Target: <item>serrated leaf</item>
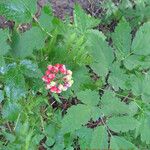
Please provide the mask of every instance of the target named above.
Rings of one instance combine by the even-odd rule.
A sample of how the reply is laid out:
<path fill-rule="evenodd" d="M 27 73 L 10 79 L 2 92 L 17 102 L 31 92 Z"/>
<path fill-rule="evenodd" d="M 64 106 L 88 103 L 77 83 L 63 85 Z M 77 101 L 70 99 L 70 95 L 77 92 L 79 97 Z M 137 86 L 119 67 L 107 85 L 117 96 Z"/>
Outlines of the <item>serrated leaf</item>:
<path fill-rule="evenodd" d="M 72 89 L 73 89 L 75 93 L 76 93 L 85 89 L 85 88 L 88 84 L 89 83 L 93 82 L 92 81 L 90 77 L 89 78 L 89 74 L 88 71 L 86 67 L 80 67 L 80 68 L 74 71 L 73 76 L 74 83 L 75 83 L 77 84 L 73 84 L 71 88 Z"/>
<path fill-rule="evenodd" d="M 99 96 L 98 92 L 89 90 L 84 90 L 86 91 L 82 91 L 78 93 L 77 94 L 77 98 L 80 100 L 82 100 L 80 101 L 88 105 L 92 106 L 96 106 L 98 103 L 100 99 L 99 100 Z"/>
<path fill-rule="evenodd" d="M 148 22 L 146 23 L 140 27 L 138 31 L 137 32 L 132 44 L 132 52 L 139 55 L 146 55 L 150 54 L 150 50 L 149 52 L 150 47 L 149 42 L 150 44 L 150 35 L 149 37 L 150 33 L 150 22 Z"/>
<path fill-rule="evenodd" d="M 44 47 L 46 35 L 45 34 L 40 28 L 36 27 L 32 27 L 32 28 L 21 35 L 18 33 L 17 32 L 15 36 L 14 34 L 12 47 L 13 49 L 13 53 L 14 55 L 19 57 L 24 58 L 28 56 L 32 56 L 34 50 L 38 50 Z"/>
<path fill-rule="evenodd" d="M 33 61 L 29 60 L 25 59 L 27 60 L 22 60 L 20 63 L 20 68 L 23 74 L 28 77 L 33 78 L 40 78 L 42 75 L 41 71 L 39 69 L 37 64 L 32 62 Z"/>
<path fill-rule="evenodd" d="M 146 144 L 150 144 L 150 116 L 148 116 L 141 118 L 140 123 L 141 124 L 137 127 L 136 131 L 136 135 L 140 135 L 142 142 L 145 142 Z"/>
<path fill-rule="evenodd" d="M 115 29 L 115 31 L 112 36 L 113 43 L 114 45 L 117 58 L 118 59 L 122 59 L 126 57 L 128 54 L 129 56 L 131 45 L 131 28 L 128 22 L 123 18 L 119 23 Z"/>
<path fill-rule="evenodd" d="M 96 26 L 100 23 L 100 20 L 90 16 L 91 15 L 87 15 L 81 7 L 82 6 L 76 5 L 75 4 L 74 14 L 74 18 L 75 26 L 80 30 L 82 31 L 80 32 L 84 32 L 88 29 L 91 29 Z"/>
<path fill-rule="evenodd" d="M 138 126 L 139 122 L 135 119 L 133 117 L 127 116 L 123 116 L 121 117 L 113 117 L 109 119 L 108 118 L 107 124 L 110 129 L 115 132 L 126 132 L 130 130 L 133 130 Z"/>
<path fill-rule="evenodd" d="M 2 102 L 4 98 L 4 94 L 2 90 L 0 90 L 0 104 Z"/>
<path fill-rule="evenodd" d="M 48 5 L 46 7 L 45 5 L 42 9 L 41 14 L 38 21 L 43 29 L 48 32 L 51 32 L 53 29 L 53 20 L 52 11 Z"/>
<path fill-rule="evenodd" d="M 77 131 L 76 133 L 79 138 L 79 142 L 81 150 L 82 149 L 87 149 L 85 148 L 90 147 L 91 140 L 92 136 L 93 130 L 84 126 L 82 127 L 78 130 Z"/>
<path fill-rule="evenodd" d="M 16 65 L 15 68 L 11 68 L 5 75 L 5 90 L 7 97 L 8 97 L 13 100 L 17 100 L 20 99 L 20 98 L 25 96 L 26 92 L 25 81 L 24 77 L 21 73 L 19 69 L 19 67 L 18 69 Z"/>
<path fill-rule="evenodd" d="M 145 68 L 145 70 L 149 69 L 150 63 L 150 56 L 145 56 L 135 55 L 135 54 L 128 57 L 124 60 L 124 64 L 127 69 L 131 70 L 135 69 L 144 70 Z"/>
<path fill-rule="evenodd" d="M 62 121 L 62 132 L 65 133 L 72 132 L 76 130 L 81 128 L 82 125 L 86 124 L 91 117 L 91 108 L 84 105 L 80 105 L 80 104 L 76 106 L 72 106 L 69 110 L 68 108 L 67 114 L 64 117 Z"/>
<path fill-rule="evenodd" d="M 129 75 L 125 74 L 125 70 L 121 69 L 119 65 L 116 63 L 114 64 L 113 64 L 110 70 L 111 72 L 109 76 L 108 83 L 110 83 L 115 90 L 119 90 L 119 88 L 124 89 L 124 90 L 128 88 L 127 86 L 128 84 L 127 85 L 128 81 L 128 76 Z"/>
<path fill-rule="evenodd" d="M 123 114 L 127 114 L 129 111 L 129 109 L 127 105 L 123 102 L 121 102 L 121 100 L 119 98 L 115 97 L 115 94 L 113 92 L 107 91 L 103 94 L 101 101 L 102 105 L 102 109 L 101 110 L 104 114 L 105 115 L 111 115 L 115 114 L 113 115 Z"/>
<path fill-rule="evenodd" d="M 115 150 L 119 150 L 123 149 L 121 150 L 125 149 L 123 150 L 128 149 L 133 150 L 137 150 L 136 146 L 130 142 L 125 139 L 125 138 L 117 136 L 112 136 L 111 138 L 110 145 L 110 149 Z"/>
<path fill-rule="evenodd" d="M 89 48 L 89 49 L 92 55 L 94 60 L 93 61 L 92 65 L 91 66 L 94 72 L 100 76 L 102 76 L 104 78 L 107 74 L 109 70 L 109 68 L 113 61 L 114 57 L 112 48 L 110 47 L 106 41 L 105 41 L 103 36 L 99 36 L 93 32 L 88 34 L 88 43 L 87 41 Z"/>
<path fill-rule="evenodd" d="M 32 21 L 32 15 L 30 13 L 34 14 L 36 11 L 36 0 L 19 0 L 21 1 L 17 0 L 1 0 L 0 3 L 0 15 L 6 16 L 5 17 L 9 20 L 13 20 L 17 22 L 17 23 L 28 22 Z"/>
<path fill-rule="evenodd" d="M 0 56 L 2 56 L 8 53 L 8 52 L 10 48 L 10 47 L 7 42 L 7 41 L 9 34 L 8 30 L 4 30 L 0 29 Z"/>
<path fill-rule="evenodd" d="M 150 101 L 149 97 L 150 95 L 150 85 L 149 87 L 150 81 L 150 72 L 147 72 L 145 75 L 139 74 L 135 76 L 136 75 L 131 76 L 131 85 L 132 85 L 131 89 L 134 95 L 140 96 L 141 95 L 143 100 L 145 101 L 143 102 L 149 103 Z"/>
<path fill-rule="evenodd" d="M 108 137 L 106 129 L 104 126 L 98 126 L 98 127 L 94 129 L 92 136 L 90 147 L 92 149 L 108 149 Z"/>
<path fill-rule="evenodd" d="M 15 103 L 6 103 L 3 108 L 2 111 L 2 116 L 3 118 L 11 121 L 15 121 L 17 119 L 18 115 L 19 114 L 21 110 L 21 106 L 19 104 Z"/>

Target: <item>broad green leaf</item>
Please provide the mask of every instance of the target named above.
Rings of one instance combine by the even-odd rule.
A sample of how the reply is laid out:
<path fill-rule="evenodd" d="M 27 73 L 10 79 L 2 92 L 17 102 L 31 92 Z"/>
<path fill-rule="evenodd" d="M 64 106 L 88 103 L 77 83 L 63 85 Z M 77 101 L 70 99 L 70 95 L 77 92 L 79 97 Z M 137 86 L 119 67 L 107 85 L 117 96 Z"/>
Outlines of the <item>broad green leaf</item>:
<path fill-rule="evenodd" d="M 142 142 L 145 142 L 146 144 L 150 144 L 150 116 L 145 116 L 147 117 L 143 117 L 140 119 L 140 123 L 136 130 L 136 135 L 140 135 Z"/>
<path fill-rule="evenodd" d="M 119 98 L 115 97 L 115 94 L 113 92 L 107 91 L 103 94 L 101 101 L 102 107 L 101 111 L 105 114 L 103 115 L 114 115 L 112 114 L 116 115 L 123 114 L 127 114 L 129 111 L 129 109 L 127 105 L 123 102 L 121 102 L 121 100 Z"/>
<path fill-rule="evenodd" d="M 129 110 L 128 114 L 132 116 L 134 116 L 137 112 L 138 114 L 138 110 L 137 103 L 133 101 L 131 101 L 128 106 L 129 108 Z"/>
<path fill-rule="evenodd" d="M 100 76 L 102 76 L 104 78 L 107 74 L 109 70 L 109 68 L 112 63 L 114 59 L 113 51 L 112 49 L 104 39 L 104 37 L 103 36 L 99 36 L 93 32 L 88 34 L 88 41 L 87 43 L 90 51 L 93 57 L 93 64 L 92 62 L 91 66 L 94 72 Z"/>
<path fill-rule="evenodd" d="M 4 94 L 2 90 L 0 90 L 0 104 L 2 102 L 4 98 Z"/>
<path fill-rule="evenodd" d="M 2 56 L 8 53 L 8 52 L 10 48 L 10 47 L 7 42 L 8 37 L 9 39 L 9 34 L 8 30 L 4 30 L 0 29 L 0 56 Z"/>
<path fill-rule="evenodd" d="M 1 0 L 0 3 L 0 15 L 6 16 L 5 17 L 9 20 L 13 20 L 17 22 L 17 23 L 28 22 L 32 21 L 32 17 L 30 13 L 35 14 L 36 10 L 36 2 L 38 1 L 34 0 Z"/>
<path fill-rule="evenodd" d="M 77 98 L 80 100 L 82 100 L 80 101 L 88 105 L 92 106 L 96 106 L 98 103 L 100 99 L 99 100 L 99 96 L 98 92 L 89 90 L 84 90 L 86 91 L 82 91 L 78 93 L 77 94 Z"/>
<path fill-rule="evenodd" d="M 25 96 L 26 92 L 25 81 L 24 77 L 18 67 L 16 66 L 15 68 L 11 68 L 5 75 L 5 90 L 7 97 L 8 97 L 13 100 L 17 100 L 20 99 L 20 98 Z"/>
<path fill-rule="evenodd" d="M 17 32 L 15 36 L 14 34 L 12 47 L 13 49 L 13 53 L 14 55 L 19 57 L 24 58 L 28 56 L 32 56 L 34 50 L 38 50 L 44 47 L 46 35 L 45 34 L 40 28 L 36 27 L 32 27 L 32 28 L 21 35 L 18 33 Z"/>
<path fill-rule="evenodd" d="M 150 50 L 149 52 L 150 47 L 149 42 L 150 44 L 150 35 L 149 37 L 150 33 L 150 22 L 148 22 L 146 23 L 140 27 L 138 31 L 137 32 L 132 44 L 132 52 L 139 55 L 146 55 L 150 54 Z"/>
<path fill-rule="evenodd" d="M 150 81 L 150 72 L 147 72 L 147 73 L 143 75 L 141 74 L 139 74 L 135 76 L 136 75 L 131 76 L 131 89 L 134 95 L 139 96 L 141 96 L 144 101 L 144 102 L 149 103 L 150 101 L 149 97 L 150 95 L 150 85 L 149 87 Z"/>
<path fill-rule="evenodd" d="M 79 69 L 75 70 L 74 69 L 73 77 L 74 83 L 75 83 L 77 84 L 73 84 L 71 88 L 72 89 L 73 89 L 75 93 L 83 90 L 87 88 L 88 84 L 90 84 L 92 81 L 89 75 L 88 70 L 86 67 L 80 67 Z"/>
<path fill-rule="evenodd" d="M 128 84 L 128 77 L 126 73 L 125 75 L 125 70 L 121 69 L 119 65 L 116 63 L 114 64 L 113 64 L 110 70 L 111 72 L 109 76 L 108 83 L 110 83 L 115 90 L 117 91 L 120 89 L 118 88 L 124 89 L 124 90 L 128 88 L 127 86 L 128 86 L 127 82 Z"/>
<path fill-rule="evenodd" d="M 72 107 L 68 109 L 67 113 L 64 117 L 62 121 L 62 132 L 65 133 L 72 132 L 76 130 L 81 128 L 81 126 L 86 124 L 91 117 L 90 115 L 91 111 L 91 108 L 84 105 L 78 104 L 80 105 L 74 106 L 72 106 Z"/>
<path fill-rule="evenodd" d="M 28 77 L 35 78 L 40 78 L 42 75 L 41 71 L 39 69 L 37 64 L 32 62 L 33 61 L 29 60 L 25 59 L 27 60 L 22 60 L 20 63 L 20 68 L 23 74 Z"/>
<path fill-rule="evenodd" d="M 131 28 L 128 22 L 123 18 L 119 23 L 115 29 L 115 31 L 112 36 L 113 43 L 114 45 L 117 58 L 118 59 L 122 59 L 128 56 L 130 52 L 131 44 Z"/>
<path fill-rule="evenodd" d="M 74 14 L 74 18 L 75 26 L 80 30 L 82 31 L 80 32 L 85 32 L 87 29 L 91 29 L 96 26 L 100 23 L 100 20 L 98 19 L 94 19 L 96 18 L 89 16 L 91 15 L 87 15 L 81 7 L 82 6 L 76 5 L 75 4 Z"/>
<path fill-rule="evenodd" d="M 150 56 L 144 56 L 136 55 L 132 55 L 128 57 L 124 60 L 124 64 L 125 66 L 128 70 L 137 69 L 142 70 L 147 69 L 145 70 L 149 69 L 150 63 Z"/>
<path fill-rule="evenodd" d="M 21 106 L 19 104 L 15 103 L 5 103 L 5 104 L 2 110 L 2 117 L 7 120 L 14 121 L 16 120 L 21 110 Z"/>
<path fill-rule="evenodd" d="M 99 126 L 95 128 L 93 132 L 90 146 L 91 149 L 108 149 L 108 137 L 106 128 L 103 126 Z"/>
<path fill-rule="evenodd" d="M 50 32 L 52 31 L 54 27 L 53 26 L 53 21 L 52 10 L 49 9 L 51 8 L 47 5 L 48 6 L 44 6 L 42 9 L 41 15 L 40 15 L 39 19 L 38 23 L 39 22 L 41 26 L 45 31 L 49 33 Z"/>
<path fill-rule="evenodd" d="M 130 130 L 133 130 L 138 126 L 139 122 L 135 119 L 133 117 L 127 116 L 123 116 L 121 117 L 113 117 L 109 119 L 108 118 L 107 124 L 110 129 L 115 132 L 126 132 Z"/>
<path fill-rule="evenodd" d="M 78 130 L 77 129 L 77 133 L 76 133 L 79 138 L 79 142 L 81 150 L 82 149 L 87 149 L 85 148 L 90 147 L 91 140 L 93 132 L 94 131 L 90 128 L 88 128 L 84 126 L 82 127 Z"/>
<path fill-rule="evenodd" d="M 110 145 L 110 149 L 115 150 L 122 150 L 120 149 L 125 150 L 129 149 L 132 150 L 137 150 L 136 146 L 130 142 L 125 139 L 125 138 L 117 136 L 112 136 L 111 138 Z"/>

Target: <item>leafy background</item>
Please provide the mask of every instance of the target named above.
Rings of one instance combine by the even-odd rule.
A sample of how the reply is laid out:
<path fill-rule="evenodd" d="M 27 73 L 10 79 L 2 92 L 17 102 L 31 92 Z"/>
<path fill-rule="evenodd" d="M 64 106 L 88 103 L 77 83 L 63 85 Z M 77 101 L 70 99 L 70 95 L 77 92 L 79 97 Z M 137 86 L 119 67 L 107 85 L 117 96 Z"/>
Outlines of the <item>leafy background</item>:
<path fill-rule="evenodd" d="M 67 18 L 63 21 L 54 16 L 51 7 L 48 2 L 41 10 L 40 16 L 36 16 L 37 0 L 0 0 L 0 15 L 4 16 L 8 21 L 13 19 L 13 28 L 4 28 L 0 30 L 0 111 L 1 115 L 0 122 L 0 149 L 20 150 L 51 149 L 57 150 L 90 149 L 111 149 L 116 150 L 125 149 L 150 149 L 150 70 L 150 54 L 149 50 L 150 36 L 150 24 L 149 20 L 150 4 L 148 0 L 137 0 L 131 1 L 127 0 L 117 3 L 117 4 L 110 0 L 102 2 L 100 7 L 104 10 L 102 14 L 88 15 L 77 3 L 74 8 L 73 21 Z M 73 71 L 74 84 L 69 90 L 59 95 L 52 95 L 45 90 L 44 85 L 41 79 L 48 64 L 54 64 L 56 63 L 62 63 Z M 109 27 L 113 24 L 112 28 Z"/>

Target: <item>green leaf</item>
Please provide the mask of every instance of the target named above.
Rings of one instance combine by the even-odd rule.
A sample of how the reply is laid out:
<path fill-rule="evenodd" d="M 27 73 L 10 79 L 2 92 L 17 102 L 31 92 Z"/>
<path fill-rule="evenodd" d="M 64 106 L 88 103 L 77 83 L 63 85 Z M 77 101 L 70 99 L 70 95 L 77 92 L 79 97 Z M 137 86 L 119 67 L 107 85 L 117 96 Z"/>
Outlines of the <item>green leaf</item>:
<path fill-rule="evenodd" d="M 124 60 L 124 64 L 126 68 L 130 70 L 135 69 L 144 70 L 145 68 L 145 70 L 149 69 L 150 63 L 150 56 L 149 55 L 147 56 L 133 55 L 132 55 L 128 57 Z"/>
<path fill-rule="evenodd" d="M 76 70 L 74 70 L 73 77 L 74 83 L 75 83 L 77 84 L 73 84 L 71 88 L 72 89 L 73 89 L 75 93 L 76 93 L 85 89 L 88 85 L 88 84 L 92 82 L 91 77 L 90 79 L 88 71 L 86 67 L 81 67 Z"/>
<path fill-rule="evenodd" d="M 111 115 L 115 114 L 113 115 L 123 114 L 127 114 L 129 111 L 129 109 L 127 105 L 123 102 L 121 102 L 121 100 L 119 98 L 115 97 L 115 94 L 113 92 L 107 91 L 103 94 L 101 101 L 102 107 L 101 111 L 105 114 L 103 115 Z"/>
<path fill-rule="evenodd" d="M 128 149 L 133 150 L 137 150 L 136 146 L 130 142 L 125 139 L 125 138 L 117 136 L 112 136 L 111 138 L 110 145 L 110 149 L 115 150 L 122 150 L 120 149 L 124 150 Z"/>
<path fill-rule="evenodd" d="M 150 85 L 149 87 L 150 81 L 150 71 L 145 74 L 144 75 L 140 74 L 139 74 L 135 76 L 136 75 L 131 76 L 131 89 L 134 95 L 141 96 L 143 97 L 141 98 L 145 101 L 143 102 L 149 103 L 150 101 L 149 97 L 150 95 Z"/>
<path fill-rule="evenodd" d="M 10 48 L 10 47 L 7 42 L 8 36 L 9 38 L 9 34 L 8 30 L 4 30 L 0 29 L 0 56 L 7 54 Z"/>
<path fill-rule="evenodd" d="M 24 58 L 28 56 L 32 56 L 32 54 L 34 50 L 38 50 L 44 47 L 45 41 L 46 36 L 40 28 L 36 27 L 32 27 L 32 28 L 21 35 L 18 33 L 17 32 L 15 36 L 14 34 L 12 47 L 13 49 L 13 53 L 14 55 L 19 57 Z"/>
<path fill-rule="evenodd" d="M 133 130 L 138 126 L 139 122 L 135 119 L 133 117 L 127 116 L 123 116 L 121 117 L 113 117 L 109 119 L 108 120 L 107 124 L 110 129 L 115 132 L 126 132 L 130 130 Z"/>
<path fill-rule="evenodd" d="M 5 17 L 9 20 L 13 20 L 18 23 L 27 22 L 28 22 L 32 21 L 32 17 L 30 13 L 35 14 L 36 10 L 36 0 L 1 0 L 0 3 L 0 15 L 6 16 Z"/>
<path fill-rule="evenodd" d="M 82 91 L 78 93 L 77 94 L 77 98 L 80 100 L 82 100 L 80 101 L 88 105 L 92 106 L 96 106 L 98 103 L 100 99 L 99 100 L 99 96 L 98 92 L 89 90 L 84 90 L 86 91 Z"/>
<path fill-rule="evenodd" d="M 42 9 L 41 14 L 38 21 L 39 22 L 41 27 L 47 32 L 50 32 L 54 29 L 53 24 L 53 18 L 52 11 L 48 5 L 46 7 L 45 5 Z"/>
<path fill-rule="evenodd" d="M 0 104 L 2 102 L 4 98 L 4 94 L 2 90 L 0 90 Z"/>
<path fill-rule="evenodd" d="M 91 29 L 96 26 L 100 23 L 100 20 L 98 19 L 94 19 L 96 18 L 89 16 L 91 15 L 87 15 L 81 7 L 82 6 L 76 5 L 75 4 L 74 14 L 74 18 L 75 26 L 80 30 L 82 31 L 80 32 L 85 32 L 87 29 Z"/>
<path fill-rule="evenodd" d="M 2 110 L 2 116 L 3 118 L 8 120 L 11 121 L 15 121 L 17 118 L 21 110 L 21 106 L 19 104 L 15 103 L 5 103 L 5 104 Z"/>
<path fill-rule="evenodd" d="M 117 58 L 118 59 L 122 59 L 127 56 L 129 55 L 131 47 L 131 28 L 128 22 L 123 18 L 119 23 L 115 29 L 115 31 L 112 36 L 112 38 L 114 45 Z"/>
<path fill-rule="evenodd" d="M 116 63 L 114 64 L 113 64 L 110 70 L 111 72 L 109 76 L 108 83 L 110 83 L 115 90 L 117 91 L 120 89 L 118 88 L 124 89 L 124 90 L 128 88 L 127 86 L 128 84 L 127 85 L 128 81 L 128 76 L 129 75 L 125 74 L 125 70 L 121 69 L 119 65 Z"/>
<path fill-rule="evenodd" d="M 136 136 L 139 135 L 141 136 L 142 143 L 143 142 L 147 143 L 145 144 L 150 144 L 150 115 L 148 116 L 143 117 L 140 119 L 140 123 L 136 130 Z"/>
<path fill-rule="evenodd" d="M 90 148 L 93 149 L 108 149 L 108 137 L 106 129 L 104 126 L 98 126 L 98 127 L 94 129 L 92 136 Z"/>
<path fill-rule="evenodd" d="M 72 132 L 76 130 L 81 128 L 82 125 L 86 124 L 91 117 L 90 115 L 91 111 L 91 108 L 84 105 L 78 104 L 80 105 L 74 106 L 72 106 L 72 107 L 68 109 L 67 113 L 64 117 L 62 121 L 62 132 L 65 133 Z"/>
<path fill-rule="evenodd" d="M 150 22 L 148 22 L 146 23 L 140 27 L 138 31 L 137 32 L 132 44 L 132 52 L 139 55 L 149 55 L 150 53 L 149 48 L 150 50 L 150 44 L 149 46 L 150 40 L 150 35 L 149 37 L 150 33 Z"/>
<path fill-rule="evenodd" d="M 24 77 L 21 73 L 21 72 L 17 66 L 14 67 L 16 68 L 11 68 L 5 75 L 5 89 L 7 97 L 8 97 L 13 100 L 17 100 L 20 99 L 20 98 L 25 96 L 26 92 L 25 81 Z"/>
<path fill-rule="evenodd" d="M 37 64 L 32 62 L 33 61 L 29 60 L 25 59 L 27 60 L 22 60 L 20 63 L 20 68 L 23 74 L 28 77 L 33 78 L 41 78 L 42 74 L 40 70 L 39 69 Z"/>
<path fill-rule="evenodd" d="M 77 133 L 76 133 L 79 138 L 79 142 L 81 150 L 82 149 L 87 149 L 85 148 L 90 147 L 91 140 L 93 132 L 94 131 L 90 128 L 88 128 L 84 126 L 82 127 L 78 130 L 77 129 Z"/>
<path fill-rule="evenodd" d="M 98 35 L 97 34 L 97 33 L 92 32 L 87 35 L 88 37 L 88 41 L 87 43 L 90 51 L 93 57 L 93 62 L 91 66 L 94 72 L 100 76 L 102 76 L 104 78 L 107 74 L 109 70 L 109 68 L 112 63 L 114 59 L 113 51 L 112 49 L 104 39 L 104 36 Z"/>

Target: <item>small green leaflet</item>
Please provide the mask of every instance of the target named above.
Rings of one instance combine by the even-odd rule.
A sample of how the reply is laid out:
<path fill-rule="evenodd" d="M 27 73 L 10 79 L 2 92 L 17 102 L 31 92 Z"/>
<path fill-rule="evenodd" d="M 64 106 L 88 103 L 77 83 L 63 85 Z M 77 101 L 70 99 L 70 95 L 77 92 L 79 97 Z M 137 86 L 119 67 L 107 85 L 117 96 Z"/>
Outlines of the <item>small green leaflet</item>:
<path fill-rule="evenodd" d="M 92 62 L 91 66 L 94 72 L 98 74 L 100 76 L 104 78 L 107 74 L 109 70 L 110 65 L 111 65 L 114 59 L 113 50 L 104 39 L 105 39 L 101 32 L 100 31 L 99 36 L 97 32 L 89 32 L 88 37 L 88 41 L 87 43 L 89 48 L 88 48 L 91 53 L 93 57 L 93 64 Z"/>
<path fill-rule="evenodd" d="M 131 44 L 131 28 L 128 22 L 123 18 L 122 19 L 119 23 L 115 29 L 115 31 L 112 36 L 112 38 L 114 45 L 115 51 L 117 58 L 118 59 L 122 59 L 126 57 L 130 54 Z"/>
<path fill-rule="evenodd" d="M 34 50 L 38 50 L 44 47 L 46 36 L 46 35 L 40 28 L 36 27 L 31 27 L 33 28 L 20 35 L 19 33 L 16 33 L 13 38 L 13 42 L 12 47 L 13 51 L 12 53 L 16 56 L 23 58 L 28 57 L 26 56 L 30 56 L 32 55 Z"/>
<path fill-rule="evenodd" d="M 120 88 L 126 90 L 124 89 L 128 89 L 128 79 L 129 81 L 128 77 L 129 78 L 127 74 L 125 74 L 125 70 L 121 68 L 120 67 L 118 64 L 119 63 L 115 63 L 111 66 L 110 73 L 108 81 L 117 92 Z"/>
<path fill-rule="evenodd" d="M 82 6 L 76 5 L 75 4 L 74 17 L 75 26 L 80 30 L 82 31 L 80 32 L 84 32 L 88 30 L 86 29 L 91 29 L 98 25 L 100 22 L 100 20 L 98 19 L 94 19 L 96 18 L 89 16 L 91 15 L 87 15 L 81 7 Z"/>
<path fill-rule="evenodd" d="M 104 115 L 108 116 L 106 115 L 114 115 L 112 114 L 116 115 L 123 114 L 127 114 L 129 111 L 129 109 L 127 105 L 123 102 L 120 102 L 122 101 L 118 98 L 114 96 L 116 95 L 114 93 L 110 91 L 106 91 L 103 95 L 101 99 L 101 103 L 102 107 L 101 105 L 102 109 L 101 110 L 104 114 Z"/>
<path fill-rule="evenodd" d="M 149 97 L 150 95 L 150 85 L 149 87 L 150 81 L 150 71 L 148 72 L 147 73 L 143 75 L 141 74 L 133 75 L 130 77 L 132 87 L 131 85 L 131 89 L 134 95 L 140 96 L 140 94 L 142 98 L 145 103 L 149 103 L 150 101 Z"/>
<path fill-rule="evenodd" d="M 100 99 L 99 100 L 99 96 L 98 92 L 89 90 L 84 90 L 86 91 L 82 91 L 78 93 L 77 92 L 77 97 L 80 101 L 81 99 L 81 103 L 82 102 L 85 104 L 92 106 L 96 106 L 98 103 Z"/>
<path fill-rule="evenodd" d="M 0 29 L 0 56 L 2 56 L 8 53 L 9 49 L 10 49 L 10 47 L 7 42 L 7 40 L 9 37 L 9 31 L 8 30 L 4 30 Z"/>
<path fill-rule="evenodd" d="M 150 41 L 150 35 L 149 37 L 150 33 L 150 22 L 146 22 L 148 23 L 143 23 L 145 24 L 141 26 L 137 32 L 132 44 L 132 48 L 131 48 L 133 53 L 140 55 L 149 55 L 150 53 L 150 43 L 149 45 Z"/>
<path fill-rule="evenodd" d="M 7 120 L 15 121 L 17 118 L 21 110 L 21 106 L 19 104 L 12 102 L 14 103 L 5 103 L 5 104 L 2 110 L 2 117 Z"/>
<path fill-rule="evenodd" d="M 99 127 L 95 128 L 92 134 L 92 137 L 90 147 L 92 149 L 108 149 L 108 137 L 106 128 L 103 126 L 97 126 Z"/>
<path fill-rule="evenodd" d="M 5 17 L 9 20 L 13 20 L 18 23 L 21 23 L 28 22 L 32 21 L 32 15 L 30 14 L 35 14 L 36 10 L 36 2 L 38 1 L 34 0 L 1 0 L 0 3 L 0 15 L 6 16 Z"/>
<path fill-rule="evenodd" d="M 91 117 L 91 111 L 90 107 L 88 107 L 84 105 L 78 104 L 80 105 L 74 106 L 73 106 L 69 109 L 68 109 L 67 113 L 64 117 L 62 121 L 62 132 L 65 133 L 72 132 L 76 130 L 81 128 L 81 126 L 86 124 Z"/>
<path fill-rule="evenodd" d="M 128 149 L 133 150 L 137 150 L 136 146 L 134 145 L 130 142 L 125 139 L 125 138 L 117 136 L 112 136 L 111 139 L 110 145 L 110 149 L 115 150 L 122 150 L 120 149 L 124 150 Z"/>
<path fill-rule="evenodd" d="M 54 29 L 53 25 L 52 21 L 53 23 L 53 16 L 51 15 L 52 13 L 52 11 L 48 5 L 46 6 L 44 6 L 42 10 L 41 14 L 39 18 L 39 21 L 38 21 L 40 25 L 45 31 L 49 33 Z"/>
<path fill-rule="evenodd" d="M 147 114 L 146 116 L 141 118 L 140 120 L 140 124 L 139 125 L 136 129 L 136 136 L 140 135 L 142 142 L 145 142 L 146 144 L 150 144 L 150 115 Z"/>
<path fill-rule="evenodd" d="M 130 130 L 133 130 L 138 126 L 139 122 L 135 119 L 133 117 L 127 116 L 123 116 L 121 117 L 110 117 L 112 118 L 108 119 L 107 124 L 110 129 L 115 132 L 126 132 Z"/>
<path fill-rule="evenodd" d="M 5 75 L 5 90 L 7 97 L 8 97 L 13 100 L 17 100 L 20 99 L 20 98 L 25 96 L 26 92 L 25 81 L 24 77 L 21 72 L 17 66 L 14 66 L 14 68 L 9 69 Z"/>
<path fill-rule="evenodd" d="M 38 69 L 38 65 L 30 60 L 24 59 L 26 60 L 22 60 L 20 63 L 20 69 L 22 72 L 26 77 L 35 78 L 41 78 L 42 74 L 39 68 Z"/>

